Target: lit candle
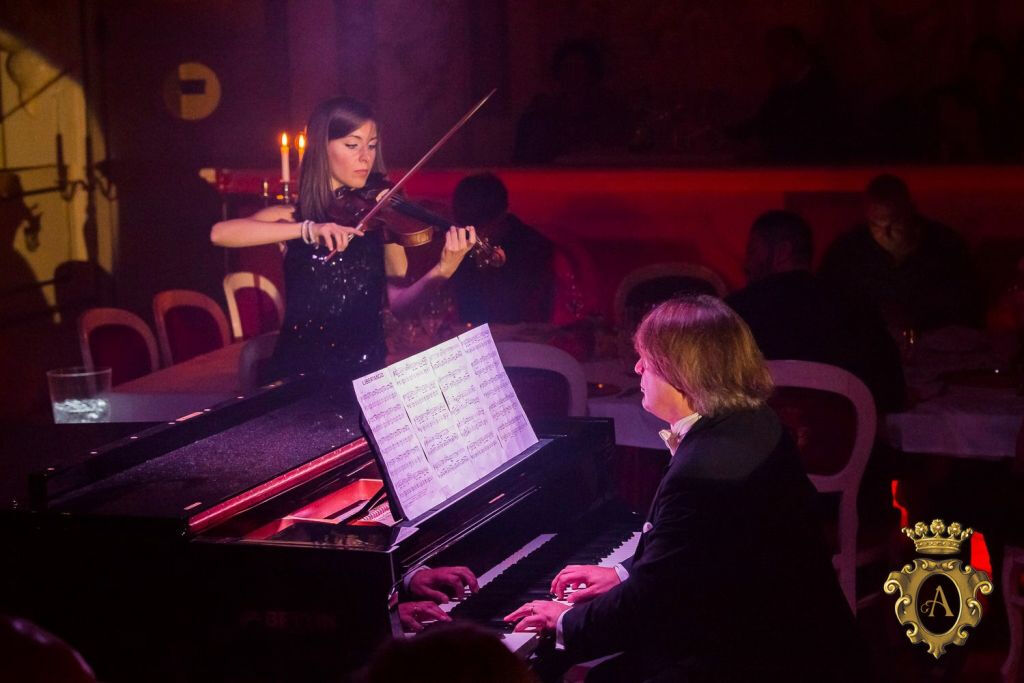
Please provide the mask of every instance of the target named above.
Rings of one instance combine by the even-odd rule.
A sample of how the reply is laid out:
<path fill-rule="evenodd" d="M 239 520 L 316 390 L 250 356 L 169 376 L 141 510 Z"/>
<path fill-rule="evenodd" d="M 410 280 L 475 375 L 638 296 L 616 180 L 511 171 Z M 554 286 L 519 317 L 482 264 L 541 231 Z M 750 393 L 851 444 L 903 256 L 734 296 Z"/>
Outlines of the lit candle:
<path fill-rule="evenodd" d="M 290 150 L 288 137 L 287 133 L 281 133 L 281 180 L 286 183 L 290 182 L 290 165 L 289 152 Z"/>
<path fill-rule="evenodd" d="M 298 157 L 300 168 L 301 166 L 303 157 L 306 145 L 306 137 L 304 133 L 299 133 L 297 137 L 296 142 L 298 153 Z"/>

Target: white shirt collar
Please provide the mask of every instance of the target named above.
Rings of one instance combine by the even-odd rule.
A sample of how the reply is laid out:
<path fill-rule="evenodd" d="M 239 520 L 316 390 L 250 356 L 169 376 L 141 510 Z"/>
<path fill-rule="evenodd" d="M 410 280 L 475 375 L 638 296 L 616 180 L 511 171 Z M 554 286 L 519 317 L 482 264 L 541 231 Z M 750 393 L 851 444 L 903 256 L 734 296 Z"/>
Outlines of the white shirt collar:
<path fill-rule="evenodd" d="M 697 421 L 702 417 L 699 413 L 694 412 L 689 415 L 680 419 L 671 425 L 670 429 L 664 429 L 659 431 L 659 435 L 666 444 L 673 456 L 683 438 Z"/>

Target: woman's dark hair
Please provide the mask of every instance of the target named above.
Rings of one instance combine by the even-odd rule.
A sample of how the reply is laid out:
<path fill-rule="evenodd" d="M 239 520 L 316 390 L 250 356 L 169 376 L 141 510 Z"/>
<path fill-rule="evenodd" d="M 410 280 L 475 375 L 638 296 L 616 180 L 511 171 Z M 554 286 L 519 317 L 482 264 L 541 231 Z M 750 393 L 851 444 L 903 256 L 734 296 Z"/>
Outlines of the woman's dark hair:
<path fill-rule="evenodd" d="M 327 153 L 327 146 L 330 141 L 347 136 L 368 121 L 376 119 L 370 106 L 357 100 L 346 97 L 338 97 L 320 102 L 312 112 L 306 129 L 307 145 L 300 171 L 297 217 L 322 222 L 328 221 L 327 208 L 332 201 L 331 174 Z M 378 147 L 373 168 L 374 172 L 385 173 L 380 144 L 380 131 L 378 123 Z"/>

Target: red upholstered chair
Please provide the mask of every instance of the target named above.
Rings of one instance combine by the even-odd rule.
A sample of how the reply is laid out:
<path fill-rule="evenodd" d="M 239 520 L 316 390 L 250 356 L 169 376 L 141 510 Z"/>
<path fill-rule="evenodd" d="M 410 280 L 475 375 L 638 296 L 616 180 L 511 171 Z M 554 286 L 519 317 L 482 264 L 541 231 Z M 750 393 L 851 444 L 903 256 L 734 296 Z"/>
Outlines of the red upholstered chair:
<path fill-rule="evenodd" d="M 78 319 L 78 332 L 83 364 L 86 368 L 107 367 L 112 368 L 112 385 L 118 385 L 159 369 L 156 340 L 148 325 L 138 316 L 126 310 L 115 308 L 92 308 L 83 312 Z"/>
<path fill-rule="evenodd" d="M 633 328 L 654 305 L 682 294 L 707 294 L 723 297 L 728 293 L 728 289 L 721 277 L 712 270 L 700 264 L 676 262 L 649 265 L 636 269 L 625 276 L 617 288 L 614 299 L 615 324 L 619 327 Z"/>
<path fill-rule="evenodd" d="M 869 553 L 857 546 L 859 525 L 857 503 L 859 487 L 873 446 L 877 423 L 875 405 L 869 390 L 857 377 L 837 367 L 813 362 L 783 360 L 766 362 L 776 384 L 776 390 L 769 402 L 796 440 L 806 471 L 820 494 L 838 494 L 839 499 L 833 544 L 835 553 L 833 559 L 841 586 L 854 614 L 857 610 L 856 572 L 858 565 L 875 560 L 874 554 L 882 552 L 884 548 Z"/>
<path fill-rule="evenodd" d="M 199 292 L 188 290 L 166 290 L 155 295 L 153 299 L 153 310 L 160 350 L 164 365 L 169 366 L 228 345 L 229 341 L 227 320 L 218 304 L 209 297 Z"/>
<path fill-rule="evenodd" d="M 496 343 L 500 357 L 515 391 L 529 419 L 544 417 L 582 416 L 586 414 L 587 389 L 585 376 L 581 365 L 576 359 L 561 349 L 538 343 L 509 341 Z"/>
<path fill-rule="evenodd" d="M 250 338 L 279 329 L 284 317 L 284 301 L 276 286 L 267 278 L 254 272 L 233 272 L 225 276 L 223 286 L 227 302 L 233 337 L 237 340 Z"/>

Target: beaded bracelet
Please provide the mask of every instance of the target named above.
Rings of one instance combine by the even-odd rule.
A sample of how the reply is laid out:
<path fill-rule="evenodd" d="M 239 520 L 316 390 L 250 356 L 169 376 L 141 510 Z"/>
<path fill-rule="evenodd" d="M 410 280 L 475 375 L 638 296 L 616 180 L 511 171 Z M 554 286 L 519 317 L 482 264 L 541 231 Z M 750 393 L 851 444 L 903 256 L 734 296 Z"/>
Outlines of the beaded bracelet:
<path fill-rule="evenodd" d="M 309 220 L 306 220 L 302 222 L 300 229 L 300 234 L 304 243 L 312 245 L 316 242 L 316 240 L 313 234 L 313 221 Z"/>

